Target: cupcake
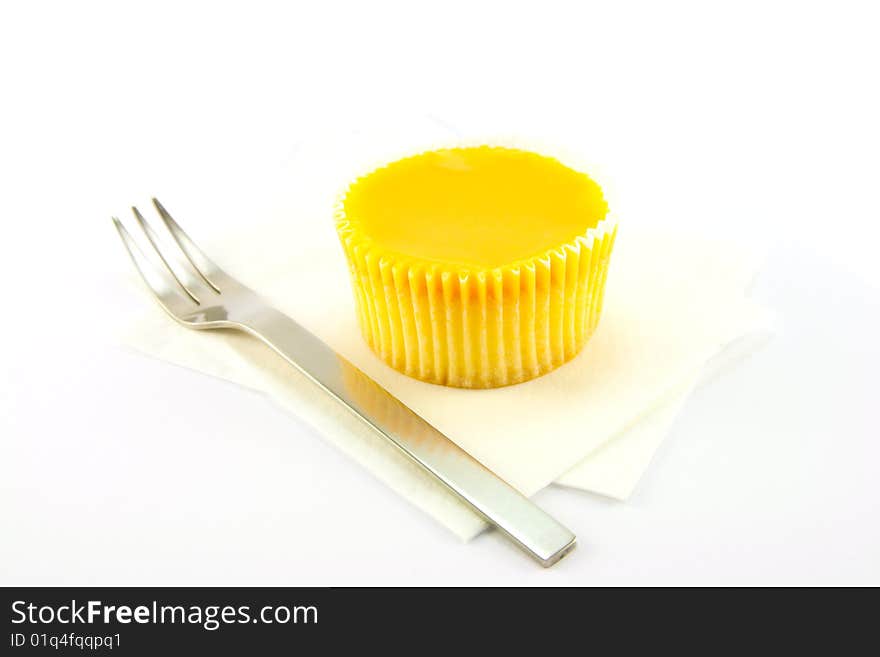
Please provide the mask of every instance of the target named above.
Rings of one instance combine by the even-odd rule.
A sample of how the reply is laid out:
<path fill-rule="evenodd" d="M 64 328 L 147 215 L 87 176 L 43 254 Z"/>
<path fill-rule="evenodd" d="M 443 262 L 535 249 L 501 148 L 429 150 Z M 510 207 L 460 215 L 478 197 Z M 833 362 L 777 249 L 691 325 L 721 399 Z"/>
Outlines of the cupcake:
<path fill-rule="evenodd" d="M 336 209 L 336 226 L 350 269 L 360 330 L 372 350 L 388 365 L 408 375 L 430 383 L 469 388 L 489 388 L 522 382 L 549 372 L 576 356 L 597 326 L 601 312 L 607 268 L 616 230 L 599 186 L 586 175 L 561 164 L 558 160 L 518 149 L 482 146 L 435 150 L 398 160 L 352 182 Z"/>

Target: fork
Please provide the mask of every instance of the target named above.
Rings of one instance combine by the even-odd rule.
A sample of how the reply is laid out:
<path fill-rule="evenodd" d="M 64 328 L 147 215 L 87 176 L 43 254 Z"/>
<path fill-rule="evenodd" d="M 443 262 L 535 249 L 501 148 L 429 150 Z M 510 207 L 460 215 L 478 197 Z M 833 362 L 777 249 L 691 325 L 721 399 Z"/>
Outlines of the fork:
<path fill-rule="evenodd" d="M 177 246 L 171 246 L 160 240 L 157 233 L 136 207 L 132 207 L 133 214 L 149 245 L 144 251 L 118 218 L 113 217 L 114 224 L 137 270 L 164 310 L 185 327 L 193 329 L 233 329 L 243 331 L 261 340 L 362 420 L 381 437 L 395 446 L 477 513 L 545 567 L 551 566 L 573 549 L 577 543 L 574 534 L 476 460 L 365 374 L 292 319 L 269 305 L 254 292 L 224 272 L 201 251 L 157 199 L 152 198 L 153 205 Z"/>

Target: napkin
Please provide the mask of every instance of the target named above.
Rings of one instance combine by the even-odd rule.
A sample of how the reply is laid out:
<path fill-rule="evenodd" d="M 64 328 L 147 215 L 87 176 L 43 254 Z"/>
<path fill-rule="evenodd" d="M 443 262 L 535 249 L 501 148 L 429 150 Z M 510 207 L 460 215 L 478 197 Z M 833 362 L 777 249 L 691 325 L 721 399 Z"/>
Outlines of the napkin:
<path fill-rule="evenodd" d="M 674 232 L 630 228 L 622 217 L 608 278 L 603 316 L 596 332 L 578 357 L 548 375 L 514 386 L 484 391 L 440 387 L 412 379 L 386 366 L 371 352 L 358 333 L 347 267 L 332 224 L 332 207 L 340 186 L 363 170 L 408 152 L 450 143 L 448 127 L 425 131 L 425 121 L 397 120 L 393 130 L 369 130 L 318 136 L 297 146 L 280 168 L 266 176 L 278 176 L 279 195 L 261 206 L 261 222 L 247 217 L 233 233 L 211 230 L 192 215 L 198 204 L 185 198 L 162 198 L 169 209 L 188 208 L 178 219 L 221 267 L 306 327 L 518 490 L 529 496 L 553 482 L 625 499 L 632 491 L 707 363 L 723 346 L 745 334 L 767 326 L 767 314 L 745 296 L 745 289 L 756 269 L 757 259 L 747 247 Z M 396 491 L 466 540 L 486 527 L 479 517 L 300 374 L 253 338 L 232 332 L 187 332 L 164 314 L 154 302 L 121 333 L 122 342 L 142 352 L 264 392 Z"/>

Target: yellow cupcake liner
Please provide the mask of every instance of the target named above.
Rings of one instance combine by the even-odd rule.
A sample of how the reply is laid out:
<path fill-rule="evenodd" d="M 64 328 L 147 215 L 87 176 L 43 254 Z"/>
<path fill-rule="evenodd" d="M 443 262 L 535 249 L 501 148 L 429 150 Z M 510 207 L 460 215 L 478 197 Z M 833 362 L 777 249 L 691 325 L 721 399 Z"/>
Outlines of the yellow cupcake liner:
<path fill-rule="evenodd" d="M 466 269 L 426 261 L 381 249 L 359 230 L 346 215 L 341 200 L 335 210 L 336 227 L 349 265 L 360 331 L 373 351 L 388 365 L 414 378 L 433 383 L 464 388 L 490 388 L 519 383 L 548 373 L 576 356 L 597 327 L 601 315 L 608 265 L 617 231 L 617 222 L 608 216 L 570 242 L 515 264 L 486 270 Z"/>

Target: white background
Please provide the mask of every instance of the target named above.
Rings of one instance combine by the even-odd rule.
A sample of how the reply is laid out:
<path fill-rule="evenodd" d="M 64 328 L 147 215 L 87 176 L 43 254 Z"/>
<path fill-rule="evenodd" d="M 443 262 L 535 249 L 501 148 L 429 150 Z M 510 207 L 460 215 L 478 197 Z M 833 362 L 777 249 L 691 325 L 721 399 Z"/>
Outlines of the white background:
<path fill-rule="evenodd" d="M 3 334 L 0 387 L 0 584 L 627 584 L 880 583 L 880 432 L 878 422 L 880 347 L 880 194 L 879 21 L 871 2 L 607 3 L 455 3 L 289 3 L 271 8 L 260 3 L 4 3 L 0 13 L 0 201 Z M 553 140 L 589 160 L 621 223 L 689 226 L 716 236 L 748 236 L 771 254 L 753 294 L 779 313 L 778 337 L 746 362 L 694 393 L 637 494 L 627 505 L 552 487 L 535 499 L 579 534 L 581 548 L 549 572 L 538 569 L 493 534 L 465 546 L 265 399 L 229 384 L 142 357 L 116 346 L 108 329 L 113 317 L 135 316 L 143 306 L 123 282 L 130 270 L 108 218 L 151 194 L 172 198 L 181 189 L 204 204 L 174 209 L 196 236 L 243 224 L 297 184 L 283 174 L 298 144 L 316 130 L 339 129 L 396 111 L 427 115 L 469 133 Z"/>

